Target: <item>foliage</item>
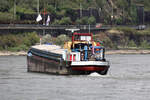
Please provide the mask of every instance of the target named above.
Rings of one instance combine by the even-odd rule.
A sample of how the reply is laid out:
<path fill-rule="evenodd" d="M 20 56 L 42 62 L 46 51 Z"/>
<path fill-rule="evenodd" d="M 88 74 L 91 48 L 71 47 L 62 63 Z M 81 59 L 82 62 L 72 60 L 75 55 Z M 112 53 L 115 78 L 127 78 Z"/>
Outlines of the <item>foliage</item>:
<path fill-rule="evenodd" d="M 96 20 L 94 16 L 90 16 L 92 17 L 87 18 L 89 17 L 82 17 L 81 19 L 77 19 L 76 22 L 76 24 L 83 24 L 81 25 L 90 24 L 96 24 Z"/>
<path fill-rule="evenodd" d="M 34 32 L 30 33 L 24 33 L 24 37 L 22 43 L 23 41 L 23 44 L 29 47 L 32 45 L 33 45 L 38 42 L 39 42 L 39 38 L 37 34 Z"/>
<path fill-rule="evenodd" d="M 8 48 L 8 50 L 13 52 L 20 51 L 26 51 L 30 48 L 28 46 L 24 45 L 20 45 L 16 47 L 12 47 Z"/>
<path fill-rule="evenodd" d="M 31 32 L 31 33 L 15 34 L 11 34 L 3 35 L 0 36 L 0 47 L 1 47 L 0 49 L 3 50 L 7 50 L 16 51 L 14 50 L 18 51 L 23 50 L 27 50 L 31 45 L 35 45 L 34 44 L 39 42 L 39 38 L 37 34 L 35 32 Z"/>
<path fill-rule="evenodd" d="M 81 24 L 88 24 L 88 17 L 83 17 L 79 20 L 81 20 Z"/>
<path fill-rule="evenodd" d="M 8 11 L 10 8 L 8 0 L 0 0 L 0 11 L 3 12 L 8 12 Z"/>
<path fill-rule="evenodd" d="M 42 37 L 42 44 L 45 43 L 52 43 L 53 41 L 51 40 L 53 40 L 51 35 L 50 34 L 46 34 L 46 35 Z"/>
<path fill-rule="evenodd" d="M 57 45 L 62 45 L 67 41 L 71 40 L 70 39 L 69 37 L 63 34 L 61 35 L 59 35 L 53 42 Z"/>
<path fill-rule="evenodd" d="M 81 9 L 86 10 L 90 8 L 99 9 L 99 14 L 101 14 L 105 24 L 110 24 L 110 16 L 113 14 L 109 13 L 111 10 L 111 8 L 116 9 L 116 11 L 114 11 L 114 15 L 118 18 L 116 20 L 117 24 L 122 24 L 123 22 L 124 21 L 128 24 L 136 24 L 137 22 L 137 16 L 136 5 L 138 4 L 142 4 L 144 5 L 145 11 L 150 11 L 150 0 L 111 0 L 111 2 L 108 0 L 39 0 L 39 9 L 40 13 L 42 13 L 44 8 L 46 9 L 47 13 L 49 13 L 53 16 L 55 17 L 53 21 L 57 20 L 60 21 L 60 23 L 65 24 L 59 20 L 66 20 L 61 18 L 64 17 L 69 17 L 71 21 L 71 23 L 74 23 L 76 19 L 77 24 L 81 23 L 82 24 L 91 24 L 95 23 L 95 21 L 93 17 L 91 18 L 89 18 L 89 22 L 85 22 L 84 20 L 88 18 L 83 18 L 77 19 L 76 14 L 73 10 Z M 16 5 L 16 11 L 17 21 L 20 21 L 20 13 L 27 14 L 37 14 L 37 6 L 38 0 L 0 0 L 0 20 L 3 20 L 3 16 L 2 18 L 1 13 L 4 17 L 4 14 L 6 18 L 4 18 L 10 22 L 14 21 L 13 15 L 15 12 L 14 13 L 15 6 L 13 5 Z M 124 17 L 124 20 L 120 19 L 122 18 L 120 17 Z"/>
<path fill-rule="evenodd" d="M 4 21 L 11 22 L 9 21 L 13 20 L 13 15 L 9 13 L 5 12 L 5 13 L 0 12 L 0 21 Z"/>
<path fill-rule="evenodd" d="M 31 14 L 35 12 L 33 10 L 28 8 L 29 9 L 24 8 L 20 6 L 17 6 L 16 9 L 16 13 L 20 13 Z"/>
<path fill-rule="evenodd" d="M 62 9 L 62 10 L 56 12 L 57 16 L 61 16 L 61 17 L 65 15 L 66 14 L 66 10 Z"/>
<path fill-rule="evenodd" d="M 145 7 L 145 11 L 150 11 L 150 0 L 143 0 L 143 3 Z"/>
<path fill-rule="evenodd" d="M 117 43 L 113 43 L 113 41 L 108 37 L 104 39 L 103 42 L 104 46 L 110 49 L 118 49 L 117 45 L 115 44 Z"/>
<path fill-rule="evenodd" d="M 96 42 L 98 42 L 103 46 L 109 49 L 118 49 L 117 45 L 116 44 L 110 37 L 105 34 L 107 33 L 98 33 L 100 34 L 93 35 L 93 40 Z"/>
<path fill-rule="evenodd" d="M 131 22 L 132 24 L 136 24 L 137 22 L 137 10 L 135 5 L 132 5 L 131 10 L 129 14 L 131 17 Z"/>
<path fill-rule="evenodd" d="M 118 17 L 120 18 L 115 19 L 115 23 L 118 25 L 121 25 L 123 21 L 122 18 Z"/>
<path fill-rule="evenodd" d="M 141 48 L 144 49 L 150 49 L 150 44 L 146 41 L 148 40 L 143 40 L 140 45 Z"/>
<path fill-rule="evenodd" d="M 96 20 L 94 16 L 91 16 L 88 20 L 88 24 L 96 24 Z"/>
<path fill-rule="evenodd" d="M 55 19 L 53 23 L 51 24 L 54 25 L 59 25 L 60 21 L 56 19 Z"/>
<path fill-rule="evenodd" d="M 103 8 L 106 3 L 106 0 L 96 0 L 97 6 L 101 8 Z"/>
<path fill-rule="evenodd" d="M 127 8 L 128 7 L 128 3 L 127 0 L 117 0 L 115 1 L 117 6 L 120 8 Z"/>
<path fill-rule="evenodd" d="M 63 25 L 68 25 L 72 23 L 71 19 L 69 18 L 71 17 L 63 17 L 60 21 L 60 23 L 58 24 Z"/>
<path fill-rule="evenodd" d="M 138 32 L 142 35 L 150 35 L 150 28 L 146 29 Z"/>
<path fill-rule="evenodd" d="M 82 24 L 81 19 L 76 19 L 76 24 L 79 24 L 77 25 Z"/>
<path fill-rule="evenodd" d="M 53 25 L 68 25 L 72 23 L 72 22 L 70 18 L 71 17 L 64 17 L 60 20 L 55 19 L 55 22 L 54 20 Z"/>
<path fill-rule="evenodd" d="M 51 13 L 52 14 L 56 14 L 56 9 L 51 5 L 50 4 L 47 8 L 47 11 Z"/>
<path fill-rule="evenodd" d="M 138 30 L 137 32 L 135 29 L 128 27 L 117 27 L 116 29 L 123 32 L 125 34 L 138 34 Z"/>
<path fill-rule="evenodd" d="M 120 46 L 125 47 L 127 47 L 130 41 L 129 42 L 129 37 L 127 36 L 121 36 L 119 40 L 120 40 L 119 43 L 120 41 Z"/>
<path fill-rule="evenodd" d="M 130 42 L 129 40 L 128 46 L 131 47 L 137 47 L 137 46 L 133 40 L 131 40 Z"/>

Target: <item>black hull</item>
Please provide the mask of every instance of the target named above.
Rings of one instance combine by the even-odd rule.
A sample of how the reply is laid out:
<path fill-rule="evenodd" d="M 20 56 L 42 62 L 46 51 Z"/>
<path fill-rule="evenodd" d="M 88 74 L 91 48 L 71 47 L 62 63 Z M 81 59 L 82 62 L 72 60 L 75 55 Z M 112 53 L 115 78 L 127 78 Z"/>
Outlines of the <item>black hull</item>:
<path fill-rule="evenodd" d="M 92 72 L 97 72 L 102 75 L 106 75 L 107 74 L 108 68 L 107 66 L 106 68 L 107 70 L 101 71 L 86 71 L 72 70 L 72 67 L 70 65 L 71 62 L 61 61 L 56 61 L 46 58 L 35 55 L 31 55 L 33 56 L 27 56 L 27 62 L 28 72 L 34 72 L 45 73 L 49 74 L 62 75 L 87 75 L 91 73 Z"/>
<path fill-rule="evenodd" d="M 45 73 L 61 75 L 81 75 L 90 74 L 92 72 L 97 72 L 101 74 L 101 73 L 101 72 L 105 71 L 105 73 L 102 73 L 102 75 L 108 74 L 107 73 L 107 69 L 108 71 L 109 66 L 98 66 L 101 68 L 105 67 L 104 68 L 104 70 L 96 71 L 96 70 L 91 71 L 85 70 L 73 70 L 72 66 L 73 67 L 75 67 L 71 65 L 71 61 L 66 61 L 62 60 L 62 55 L 58 54 L 56 54 L 49 52 L 42 51 L 35 49 L 30 49 L 28 53 L 27 60 L 28 73 L 29 72 L 36 72 Z M 87 65 L 83 65 L 80 67 L 87 67 Z M 97 67 L 96 65 L 95 67 Z"/>
<path fill-rule="evenodd" d="M 39 72 L 44 73 L 57 74 L 61 74 L 63 75 L 68 74 L 67 68 L 66 66 L 68 65 L 67 62 L 65 62 L 53 60 L 46 58 L 35 55 L 31 55 L 33 56 L 27 56 L 28 70 L 28 72 Z M 60 64 L 63 64 L 64 62 L 64 66 Z"/>

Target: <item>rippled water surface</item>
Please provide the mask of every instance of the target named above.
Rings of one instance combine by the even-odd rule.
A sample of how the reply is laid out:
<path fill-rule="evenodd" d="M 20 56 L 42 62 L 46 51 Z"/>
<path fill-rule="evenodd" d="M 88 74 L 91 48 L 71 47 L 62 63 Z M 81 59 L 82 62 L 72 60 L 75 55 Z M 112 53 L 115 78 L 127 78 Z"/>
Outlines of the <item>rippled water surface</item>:
<path fill-rule="evenodd" d="M 150 100 L 150 55 L 107 55 L 107 59 L 110 61 L 111 65 L 108 75 L 104 76 L 94 76 L 90 75 L 86 76 L 58 76 L 45 74 L 33 73 L 28 73 L 27 70 L 26 61 L 26 57 L 24 56 L 4 56 L 0 57 L 0 100 Z"/>

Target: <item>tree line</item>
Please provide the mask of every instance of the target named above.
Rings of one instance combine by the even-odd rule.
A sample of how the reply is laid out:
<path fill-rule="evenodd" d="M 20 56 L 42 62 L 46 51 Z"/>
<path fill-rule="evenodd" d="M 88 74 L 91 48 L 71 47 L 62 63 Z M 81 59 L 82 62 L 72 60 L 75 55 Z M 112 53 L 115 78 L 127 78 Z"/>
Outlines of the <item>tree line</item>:
<path fill-rule="evenodd" d="M 137 18 L 137 11 L 136 6 L 139 5 L 144 5 L 144 10 L 146 11 L 150 11 L 150 1 L 148 0 L 0 0 L 0 23 L 2 23 L 5 21 L 8 23 L 12 23 L 21 21 L 21 17 L 20 19 L 21 14 L 38 14 L 38 12 L 42 14 L 45 7 L 47 15 L 48 14 L 50 14 L 55 17 L 52 23 L 55 24 L 84 24 L 84 20 L 88 20 L 88 23 L 85 24 L 87 24 L 96 23 L 96 19 L 94 15 L 89 18 L 82 16 L 82 11 L 88 9 L 93 8 L 98 10 L 101 17 L 104 21 L 103 22 L 104 24 L 122 24 L 125 22 L 128 24 L 136 24 L 138 19 Z M 75 10 L 80 10 L 79 14 L 80 16 L 74 20 L 72 19 L 76 14 L 77 13 L 73 12 Z M 35 23 L 35 21 L 28 20 L 24 20 L 24 23 Z"/>

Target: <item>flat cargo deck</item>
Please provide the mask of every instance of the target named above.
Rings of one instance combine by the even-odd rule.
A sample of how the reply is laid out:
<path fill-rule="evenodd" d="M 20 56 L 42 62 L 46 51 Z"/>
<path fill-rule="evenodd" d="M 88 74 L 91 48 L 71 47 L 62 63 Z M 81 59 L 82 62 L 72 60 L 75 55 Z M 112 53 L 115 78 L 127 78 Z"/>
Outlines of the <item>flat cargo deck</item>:
<path fill-rule="evenodd" d="M 46 45 L 36 45 L 31 47 L 31 49 L 37 49 L 43 51 L 54 53 L 59 54 L 64 54 L 62 53 L 66 50 L 64 48 L 63 50 L 60 46 L 52 45 L 48 45 L 44 44 Z"/>

